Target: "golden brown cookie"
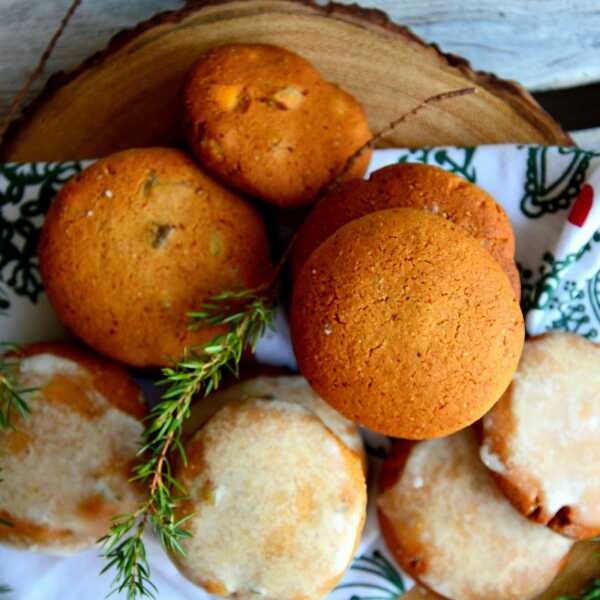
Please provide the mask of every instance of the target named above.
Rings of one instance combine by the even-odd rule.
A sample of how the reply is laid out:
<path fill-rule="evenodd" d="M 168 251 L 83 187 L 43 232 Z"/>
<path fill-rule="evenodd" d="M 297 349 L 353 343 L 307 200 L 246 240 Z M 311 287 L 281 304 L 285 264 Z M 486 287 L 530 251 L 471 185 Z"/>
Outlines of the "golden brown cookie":
<path fill-rule="evenodd" d="M 481 459 L 492 471 L 506 495 L 520 512 L 536 522 L 547 524 L 559 532 L 579 540 L 600 535 L 600 346 L 576 335 L 558 332 L 527 340 L 519 367 L 512 383 L 497 405 L 484 417 Z"/>
<path fill-rule="evenodd" d="M 27 418 L 15 417 L 15 430 L 0 431 L 0 464 L 3 480 L 0 485 L 0 519 L 12 523 L 12 528 L 0 523 L 0 542 L 55 554 L 65 554 L 93 546 L 97 539 L 107 532 L 113 516 L 134 511 L 142 494 L 129 480 L 143 429 L 142 420 L 146 413 L 146 407 L 140 392 L 123 367 L 65 343 L 47 343 L 31 345 L 22 352 L 17 377 L 21 386 L 38 390 L 26 397 L 31 413 Z"/>
<path fill-rule="evenodd" d="M 417 443 L 399 442 L 384 463 L 381 475 L 378 508 L 381 529 L 389 549 L 402 567 L 423 585 L 446 598 L 457 600 L 529 600 L 545 590 L 559 571 L 572 545 L 570 540 L 524 518 L 514 509 L 497 488 L 492 477 L 479 459 L 477 442 L 471 428 L 448 437 Z"/>
<path fill-rule="evenodd" d="M 292 275 L 294 279 L 309 255 L 316 248 L 340 227 L 350 221 L 375 211 L 391 208 L 420 208 L 446 218 L 480 241 L 502 267 L 510 280 L 516 295 L 520 298 L 520 278 L 514 262 L 515 240 L 511 224 L 503 208 L 484 190 L 460 177 L 437 167 L 420 164 L 394 164 L 373 172 L 368 180 L 355 180 L 342 183 L 330 191 L 312 210 L 300 229 L 292 258 Z"/>
<path fill-rule="evenodd" d="M 192 536 L 182 542 L 186 555 L 173 556 L 176 565 L 187 578 L 214 594 L 242 599 L 262 597 L 266 600 L 317 600 L 326 595 L 340 579 L 356 550 L 365 518 L 366 504 L 366 488 L 360 457 L 352 451 L 310 410 L 295 402 L 249 398 L 230 402 L 211 417 L 187 444 L 188 466 L 179 469 L 177 476 L 187 489 L 190 500 L 179 508 L 178 518 L 195 513 L 185 526 Z"/>
<path fill-rule="evenodd" d="M 98 161 L 64 186 L 50 208 L 43 227 L 39 249 L 40 267 L 48 296 L 60 319 L 70 330 L 98 352 L 135 366 L 160 366 L 181 355 L 185 346 L 205 342 L 222 330 L 215 327 L 206 327 L 196 331 L 188 331 L 188 311 L 197 309 L 212 296 L 225 290 L 256 286 L 264 280 L 270 269 L 268 242 L 264 225 L 257 211 L 244 200 L 222 187 L 205 174 L 182 152 L 164 147 L 120 152 Z"/>
<path fill-rule="evenodd" d="M 184 93 L 186 128 L 189 145 L 205 167 L 228 185 L 281 207 L 294 207 L 309 204 L 320 190 L 334 178 L 349 157 L 371 137 L 363 109 L 353 97 L 322 77 L 306 60 L 283 48 L 260 44 L 231 44 L 216 48 L 203 55 L 192 69 Z M 354 164 L 347 177 L 361 177 L 367 169 L 371 153 L 367 150 Z"/>
<path fill-rule="evenodd" d="M 369 214 L 344 225 L 313 252 L 295 281 L 291 310 L 292 341 L 301 372 L 320 395 L 347 418 L 383 434 L 413 439 L 441 436 L 462 429 L 482 416 L 499 398 L 509 384 L 522 350 L 524 333 L 523 320 L 517 300 L 502 269 L 479 242 L 448 221 L 418 209 L 390 209 Z"/>

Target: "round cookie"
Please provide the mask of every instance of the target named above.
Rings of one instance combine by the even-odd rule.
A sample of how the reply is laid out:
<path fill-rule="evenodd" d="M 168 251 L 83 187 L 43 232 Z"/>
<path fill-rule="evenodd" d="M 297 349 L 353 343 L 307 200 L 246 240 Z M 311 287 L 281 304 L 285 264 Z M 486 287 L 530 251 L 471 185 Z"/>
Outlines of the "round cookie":
<path fill-rule="evenodd" d="M 579 539 L 600 535 L 600 346 L 576 335 L 565 333 L 551 333 L 526 341 L 520 364 L 511 385 L 496 406 L 484 417 L 481 458 L 496 478 L 501 488 L 519 511 L 536 522 L 547 524 L 560 533 Z"/>
<path fill-rule="evenodd" d="M 449 437 L 417 443 L 399 442 L 384 463 L 380 481 L 380 495 L 377 502 L 381 530 L 389 549 L 402 567 L 423 585 L 444 597 L 457 600 L 529 600 L 545 590 L 559 571 L 572 545 L 570 540 L 524 518 L 514 509 L 497 488 L 492 477 L 479 459 L 477 442 L 473 430 L 467 429 Z"/>
<path fill-rule="evenodd" d="M 114 516 L 135 511 L 142 494 L 129 480 L 141 439 L 146 407 L 140 392 L 123 367 L 65 343 L 47 343 L 30 345 L 21 353 L 17 376 L 20 386 L 38 390 L 26 396 L 31 413 L 27 418 L 14 417 L 15 430 L 0 431 L 0 465 L 2 476 L 0 489 L 0 542 L 52 554 L 65 554 L 93 546 L 98 538 L 106 533 Z M 7 526 L 1 521 L 9 521 L 13 526 Z"/>
<path fill-rule="evenodd" d="M 447 435 L 479 419 L 499 398 L 509 384 L 522 350 L 524 333 L 523 318 L 509 282 L 501 268 L 481 244 L 453 224 L 423 210 L 391 209 L 372 213 L 344 225 L 313 252 L 294 283 L 291 311 L 292 341 L 300 370 L 320 396 L 346 417 L 377 432 L 402 438 L 419 439 Z"/>
<path fill-rule="evenodd" d="M 223 328 L 205 327 L 192 332 L 188 328 L 188 311 L 196 310 L 212 296 L 225 290 L 256 286 L 265 280 L 271 267 L 266 231 L 260 216 L 252 206 L 208 177 L 182 152 L 164 147 L 123 151 L 98 161 L 66 184 L 59 192 L 46 217 L 39 247 L 40 268 L 48 296 L 61 321 L 76 335 L 97 351 L 128 364 L 141 367 L 166 365 L 182 354 L 184 347 L 211 340 Z"/>
<path fill-rule="evenodd" d="M 188 465 L 178 469 L 177 478 L 186 488 L 190 499 L 179 508 L 178 517 L 195 514 L 184 526 L 193 535 L 181 543 L 187 555 L 172 556 L 183 575 L 215 595 L 243 599 L 260 597 L 266 600 L 318 600 L 332 590 L 350 562 L 358 545 L 366 510 L 366 488 L 360 457 L 348 448 L 317 416 L 299 404 L 280 400 L 248 399 L 229 403 L 212 416 L 186 445 Z"/>
<path fill-rule="evenodd" d="M 515 240 L 511 224 L 503 208 L 484 190 L 461 177 L 434 166 L 419 164 L 394 164 L 373 172 L 368 180 L 358 180 L 343 182 L 334 188 L 316 205 L 300 228 L 292 257 L 292 278 L 296 277 L 305 261 L 316 248 L 339 228 L 350 221 L 375 211 L 391 208 L 420 208 L 446 218 L 480 241 L 498 262 L 509 278 L 518 299 L 520 295 L 520 283 L 519 274 L 514 262 Z"/>
<path fill-rule="evenodd" d="M 332 180 L 353 153 L 371 138 L 365 114 L 359 103 L 350 95 L 324 79 L 306 60 L 283 48 L 260 44 L 230 44 L 213 49 L 202 56 L 191 71 L 184 92 L 186 129 L 189 145 L 204 166 L 228 185 L 283 208 L 302 206 L 311 203 L 319 191 Z M 357 159 L 348 173 L 348 177 L 361 177 L 368 167 L 371 151 L 367 150 Z"/>
<path fill-rule="evenodd" d="M 260 375 L 223 388 L 192 406 L 191 413 L 184 426 L 186 432 L 195 432 L 214 414 L 222 407 L 235 400 L 259 399 L 266 400 L 279 400 L 300 405 L 316 416 L 352 451 L 360 457 L 366 473 L 367 467 L 367 458 L 363 443 L 357 426 L 349 421 L 320 398 L 310 386 L 304 377 L 296 375 Z"/>

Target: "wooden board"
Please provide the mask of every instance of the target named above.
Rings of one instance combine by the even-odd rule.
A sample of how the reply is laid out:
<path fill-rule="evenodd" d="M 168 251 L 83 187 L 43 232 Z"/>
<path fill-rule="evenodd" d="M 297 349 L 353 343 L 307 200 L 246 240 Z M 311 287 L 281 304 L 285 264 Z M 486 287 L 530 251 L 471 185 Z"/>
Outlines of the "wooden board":
<path fill-rule="evenodd" d="M 478 94 L 440 105 L 407 122 L 385 140 L 389 145 L 414 146 L 441 144 L 475 144 L 495 142 L 534 142 L 567 144 L 572 141 L 520 86 L 483 73 L 475 73 L 464 60 L 440 53 L 404 28 L 392 24 L 382 12 L 338 5 L 319 7 L 309 2 L 289 0 L 234 0 L 217 2 L 192 2 L 180 11 L 165 13 L 116 36 L 106 50 L 94 56 L 71 74 L 52 77 L 46 89 L 22 119 L 10 129 L 0 149 L 0 160 L 55 160 L 96 157 L 127 147 L 177 143 L 180 139 L 177 114 L 179 92 L 184 75 L 198 55 L 211 46 L 229 42 L 248 41 L 275 43 L 288 47 L 309 59 L 328 77 L 355 95 L 365 105 L 372 128 L 376 131 L 427 96 L 455 88 L 475 85 Z"/>
<path fill-rule="evenodd" d="M 328 77 L 355 95 L 365 105 L 371 126 L 375 132 L 426 97 L 446 90 L 475 85 L 478 94 L 437 106 L 404 124 L 385 140 L 388 145 L 403 146 L 527 142 L 569 144 L 573 142 L 519 85 L 473 71 L 463 59 L 440 53 L 436 47 L 425 44 L 406 29 L 393 24 L 380 12 L 333 5 L 323 8 L 310 3 L 291 0 L 234 0 L 222 2 L 193 2 L 183 10 L 159 15 L 115 37 L 106 50 L 92 57 L 72 73 L 54 76 L 41 96 L 11 128 L 0 148 L 0 161 L 66 160 L 97 157 L 127 147 L 179 143 L 181 139 L 178 124 L 178 95 L 184 75 L 198 55 L 211 46 L 229 42 L 249 41 L 281 44 L 308 58 Z M 578 544 L 566 570 L 543 600 L 548 600 L 558 593 L 575 591 L 600 572 L 593 544 Z M 435 598 L 415 589 L 406 598 Z"/>

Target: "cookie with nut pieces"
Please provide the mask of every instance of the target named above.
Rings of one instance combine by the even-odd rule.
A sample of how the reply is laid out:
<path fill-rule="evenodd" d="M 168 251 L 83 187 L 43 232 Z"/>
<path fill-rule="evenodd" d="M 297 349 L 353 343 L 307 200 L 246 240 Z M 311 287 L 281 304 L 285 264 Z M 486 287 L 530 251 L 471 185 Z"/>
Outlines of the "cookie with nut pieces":
<path fill-rule="evenodd" d="M 210 50 L 199 59 L 189 75 L 184 94 L 186 132 L 189 145 L 202 164 L 227 185 L 281 207 L 296 207 L 311 203 L 319 191 L 333 179 L 353 153 L 370 139 L 371 135 L 363 109 L 356 99 L 333 83 L 326 81 L 308 61 L 286 49 L 265 44 L 230 44 Z M 348 178 L 362 176 L 366 171 L 372 151 L 367 150 L 356 160 L 347 174 Z"/>
<path fill-rule="evenodd" d="M 208 341 L 226 328 L 207 326 L 190 332 L 188 311 L 196 310 L 213 296 L 227 290 L 256 287 L 269 276 L 271 265 L 268 237 L 261 216 L 252 205 L 211 178 L 181 151 L 167 148 L 149 148 L 123 151 L 99 160 L 63 186 L 50 208 L 43 226 L 39 250 L 40 267 L 47 295 L 64 325 L 96 351 L 128 364 L 141 367 L 166 365 L 182 355 L 184 348 Z"/>

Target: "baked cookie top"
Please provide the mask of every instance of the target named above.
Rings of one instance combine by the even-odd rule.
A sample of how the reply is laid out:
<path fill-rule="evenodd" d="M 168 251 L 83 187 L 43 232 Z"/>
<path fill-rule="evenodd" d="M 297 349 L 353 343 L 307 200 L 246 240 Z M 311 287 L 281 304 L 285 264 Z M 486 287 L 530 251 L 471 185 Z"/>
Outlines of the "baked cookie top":
<path fill-rule="evenodd" d="M 566 333 L 556 332 L 527 340 L 519 367 L 512 383 L 500 401 L 484 419 L 481 458 L 494 474 L 505 493 L 519 510 L 534 521 L 547 524 L 561 533 L 580 539 L 600 535 L 600 347 L 584 338 Z"/>
<path fill-rule="evenodd" d="M 141 394 L 122 367 L 91 355 L 70 344 L 36 344 L 26 349 L 21 357 L 18 379 L 23 387 L 38 389 L 27 398 L 31 413 L 27 418 L 17 418 L 14 431 L 0 431 L 0 464 L 3 482 L 0 486 L 0 517 L 12 523 L 13 527 L 0 526 L 0 538 L 3 542 L 52 553 L 66 553 L 90 547 L 108 530 L 113 516 L 134 510 L 141 495 L 129 480 L 143 430 L 141 420 L 146 411 Z"/>
<path fill-rule="evenodd" d="M 496 402 L 509 384 L 522 350 L 524 331 L 521 311 L 505 273 L 481 244 L 452 223 L 423 210 L 391 209 L 372 213 L 344 225 L 313 252 L 295 281 L 291 311 L 292 339 L 300 370 L 320 396 L 346 417 L 377 432 L 398 437 L 420 439 L 445 435 L 475 422 Z"/>
<path fill-rule="evenodd" d="M 191 71 L 184 92 L 184 107 L 189 145 L 204 166 L 228 185 L 281 207 L 293 207 L 309 204 L 326 184 L 330 183 L 349 157 L 371 137 L 364 111 L 358 102 L 349 94 L 322 78 L 318 71 L 303 58 L 283 48 L 262 44 L 229 44 L 212 49 L 201 57 Z M 352 166 L 347 177 L 361 177 L 367 169 L 371 154 L 369 149 Z"/>
<path fill-rule="evenodd" d="M 194 516 L 184 525 L 193 536 L 182 543 L 187 555 L 173 557 L 183 574 L 212 593 L 244 599 L 261 597 L 268 600 L 319 599 L 334 587 L 352 558 L 358 543 L 365 517 L 366 503 L 365 480 L 359 456 L 350 450 L 310 411 L 299 404 L 278 400 L 249 399 L 227 404 L 202 427 L 187 445 L 188 465 L 179 470 L 178 477 L 189 492 L 189 501 L 180 507 L 180 517 L 193 512 Z"/>
<path fill-rule="evenodd" d="M 524 518 L 511 505 L 497 488 L 492 477 L 479 459 L 477 442 L 473 430 L 467 429 L 449 437 L 417 443 L 399 442 L 385 462 L 382 470 L 378 506 L 381 528 L 389 548 L 402 567 L 426 587 L 447 598 L 466 600 L 528 600 L 545 590 L 558 572 L 572 545 L 570 540 Z"/>
<path fill-rule="evenodd" d="M 158 366 L 170 364 L 175 357 L 180 357 L 185 346 L 209 341 L 224 329 L 209 326 L 189 331 L 188 311 L 196 310 L 213 296 L 226 290 L 257 286 L 267 277 L 271 266 L 266 229 L 258 212 L 246 201 L 223 187 L 202 171 L 182 151 L 166 148 L 146 148 L 119 152 L 96 162 L 62 187 L 49 210 L 43 227 L 39 249 L 40 267 L 48 296 L 60 319 L 70 330 L 98 352 L 134 366 Z"/>
<path fill-rule="evenodd" d="M 511 224 L 503 208 L 484 190 L 461 177 L 434 166 L 418 164 L 398 164 L 388 166 L 373 172 L 368 180 L 355 180 L 341 183 L 330 191 L 312 210 L 300 229 L 292 258 L 292 277 L 296 277 L 305 261 L 316 248 L 340 227 L 350 221 L 375 211 L 393 208 L 420 208 L 447 219 L 457 225 L 480 242 L 499 263 L 509 278 L 517 297 L 520 298 L 520 279 L 514 262 L 515 240 Z"/>

